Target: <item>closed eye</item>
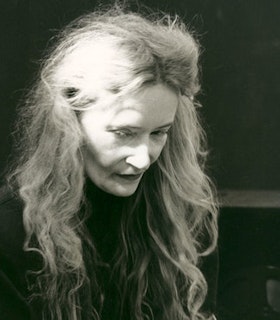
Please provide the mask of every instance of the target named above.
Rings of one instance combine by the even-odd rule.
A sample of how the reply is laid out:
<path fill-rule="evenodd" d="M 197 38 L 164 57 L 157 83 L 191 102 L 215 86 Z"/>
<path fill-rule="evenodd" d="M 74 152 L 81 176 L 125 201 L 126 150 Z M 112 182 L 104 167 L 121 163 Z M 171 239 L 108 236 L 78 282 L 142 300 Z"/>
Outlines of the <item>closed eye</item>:
<path fill-rule="evenodd" d="M 119 129 L 121 130 L 114 130 L 113 133 L 119 137 L 131 137 L 135 135 L 135 133 L 129 130 Z"/>
<path fill-rule="evenodd" d="M 168 134 L 169 130 L 170 129 L 160 129 L 162 130 L 157 130 L 152 132 L 152 135 L 159 136 L 164 136 Z"/>

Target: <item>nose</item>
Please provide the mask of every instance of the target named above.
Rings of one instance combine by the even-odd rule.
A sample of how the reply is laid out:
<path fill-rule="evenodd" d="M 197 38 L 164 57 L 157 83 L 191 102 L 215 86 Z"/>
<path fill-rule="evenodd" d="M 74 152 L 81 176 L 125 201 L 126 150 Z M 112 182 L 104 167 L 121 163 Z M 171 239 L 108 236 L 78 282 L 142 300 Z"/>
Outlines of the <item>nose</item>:
<path fill-rule="evenodd" d="M 146 145 L 140 145 L 133 149 L 133 151 L 126 159 L 126 163 L 138 169 L 139 170 L 143 171 L 148 169 L 151 163 L 151 158 L 149 152 L 149 147 Z"/>

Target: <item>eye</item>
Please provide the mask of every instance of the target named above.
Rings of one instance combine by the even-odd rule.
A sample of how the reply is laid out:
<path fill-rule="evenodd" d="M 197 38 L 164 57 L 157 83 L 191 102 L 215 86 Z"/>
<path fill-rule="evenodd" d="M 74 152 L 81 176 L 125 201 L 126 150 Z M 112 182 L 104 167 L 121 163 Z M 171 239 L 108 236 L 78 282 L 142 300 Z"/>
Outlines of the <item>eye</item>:
<path fill-rule="evenodd" d="M 132 137 L 134 134 L 135 133 L 131 131 L 126 129 L 120 129 L 118 130 L 114 130 L 113 133 L 119 137 Z"/>
<path fill-rule="evenodd" d="M 162 130 L 157 130 L 152 132 L 152 135 L 159 137 L 162 137 L 167 135 L 169 130 L 170 129 L 160 129 Z"/>
<path fill-rule="evenodd" d="M 63 95 L 68 99 L 74 98 L 79 92 L 79 89 L 72 87 L 68 87 L 63 90 Z"/>

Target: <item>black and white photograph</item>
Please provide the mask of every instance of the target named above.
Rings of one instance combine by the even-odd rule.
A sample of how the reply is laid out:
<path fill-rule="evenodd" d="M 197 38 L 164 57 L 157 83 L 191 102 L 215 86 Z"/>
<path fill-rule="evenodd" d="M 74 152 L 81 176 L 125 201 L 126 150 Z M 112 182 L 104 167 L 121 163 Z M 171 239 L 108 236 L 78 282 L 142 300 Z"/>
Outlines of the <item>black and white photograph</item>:
<path fill-rule="evenodd" d="M 0 0 L 0 300 L 0 320 L 280 320 L 280 25 L 280 1 L 276 0 L 60 0 Z"/>

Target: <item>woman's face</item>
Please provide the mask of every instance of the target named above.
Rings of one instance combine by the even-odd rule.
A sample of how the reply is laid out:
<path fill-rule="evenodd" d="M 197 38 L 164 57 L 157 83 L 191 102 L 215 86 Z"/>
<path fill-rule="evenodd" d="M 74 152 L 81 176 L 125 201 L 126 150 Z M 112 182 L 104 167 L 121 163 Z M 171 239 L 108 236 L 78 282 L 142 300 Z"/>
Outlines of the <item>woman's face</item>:
<path fill-rule="evenodd" d="M 81 123 L 86 139 L 86 143 L 84 151 L 85 170 L 90 179 L 101 189 L 114 195 L 124 197 L 132 195 L 136 190 L 142 177 L 145 172 L 158 158 L 166 142 L 168 131 L 173 123 L 178 103 L 178 98 L 176 93 L 169 88 L 161 84 L 157 84 L 149 87 L 146 87 L 131 96 L 115 100 L 114 104 L 109 106 L 102 104 L 102 99 L 91 109 L 83 112 L 81 118 Z"/>

